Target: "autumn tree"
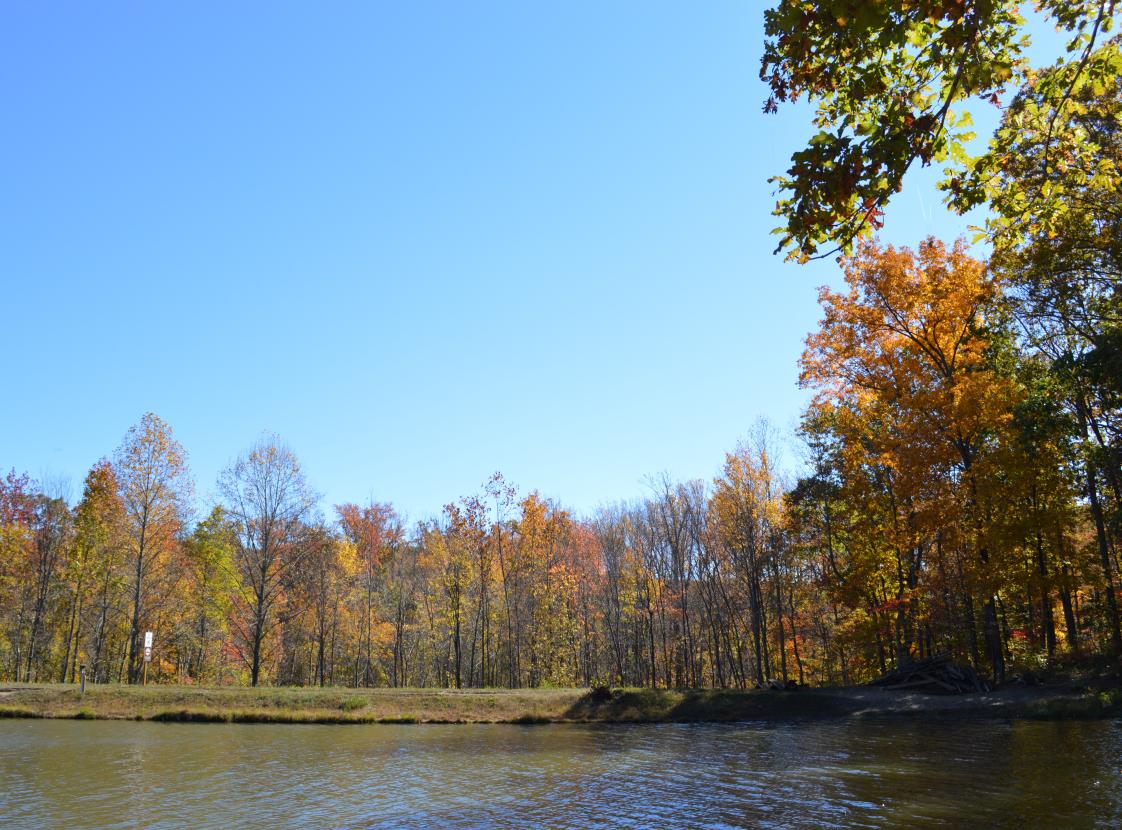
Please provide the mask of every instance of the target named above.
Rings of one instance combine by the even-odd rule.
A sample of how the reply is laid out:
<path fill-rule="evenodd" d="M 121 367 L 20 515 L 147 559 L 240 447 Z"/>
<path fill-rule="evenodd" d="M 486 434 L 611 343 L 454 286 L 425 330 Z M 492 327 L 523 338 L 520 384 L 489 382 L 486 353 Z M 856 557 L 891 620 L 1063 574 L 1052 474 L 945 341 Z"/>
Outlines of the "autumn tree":
<path fill-rule="evenodd" d="M 816 423 L 809 416 L 800 436 L 805 440 L 807 473 L 784 496 L 784 519 L 795 555 L 805 564 L 800 586 L 803 610 L 811 620 L 809 636 L 817 642 L 818 661 L 811 669 L 819 682 L 849 684 L 853 656 L 846 629 L 851 613 L 844 595 L 851 582 L 851 561 L 847 554 L 849 539 L 847 531 L 853 523 L 849 512 L 853 507 L 846 498 L 836 443 L 826 425 Z"/>
<path fill-rule="evenodd" d="M 68 607 L 66 613 L 66 633 L 59 675 L 60 682 L 73 681 L 76 674 L 85 634 L 90 629 L 90 644 L 86 651 L 93 678 L 104 678 L 103 658 L 110 621 L 110 610 L 114 605 L 123 580 L 120 568 L 124 543 L 124 508 L 117 479 L 112 466 L 108 461 L 101 460 L 92 467 L 86 477 L 82 497 L 75 510 L 75 535 L 69 553 L 64 576 L 68 585 Z"/>
<path fill-rule="evenodd" d="M 521 663 L 525 675 L 522 682 L 534 687 L 546 681 L 555 685 L 567 685 L 573 666 L 562 656 L 576 636 L 575 619 L 567 600 L 573 589 L 573 576 L 564 563 L 564 555 L 571 539 L 572 520 L 567 511 L 531 492 L 519 504 L 520 513 L 514 526 L 515 572 L 519 581 L 513 592 L 521 595 L 519 606 L 522 618 L 515 628 L 525 639 L 516 649 L 526 657 Z"/>
<path fill-rule="evenodd" d="M 782 607 L 774 602 L 775 591 L 782 595 L 780 586 L 781 558 L 779 527 L 782 517 L 782 492 L 772 460 L 773 453 L 765 430 L 757 432 L 756 440 L 749 444 L 741 444 L 734 452 L 727 454 L 722 473 L 715 481 L 710 503 L 718 539 L 730 561 L 730 575 L 736 584 L 735 592 L 726 596 L 725 601 L 742 607 L 748 620 L 749 643 L 743 645 L 738 641 L 734 647 L 735 658 L 742 676 L 745 671 L 745 656 L 749 658 L 755 683 L 761 686 L 772 674 L 772 648 L 769 642 L 769 626 L 775 629 L 778 652 L 783 670 L 784 638 L 782 631 Z"/>
<path fill-rule="evenodd" d="M 38 673 L 35 669 L 36 657 L 41 664 L 48 655 L 53 633 L 50 628 L 51 621 L 48 617 L 59 598 L 59 590 L 62 586 L 62 573 L 73 536 L 73 517 L 64 497 L 42 495 L 36 511 L 34 557 L 34 597 L 28 643 L 26 678 L 29 683 Z"/>
<path fill-rule="evenodd" d="M 23 656 L 22 638 L 23 624 L 27 610 L 27 591 L 25 587 L 25 566 L 32 538 L 32 520 L 34 505 L 33 483 L 26 474 L 17 475 L 13 468 L 0 482 L 0 587 L 7 611 L 4 620 L 7 649 L 5 664 L 7 677 L 18 679 Z"/>
<path fill-rule="evenodd" d="M 313 527 L 306 542 L 309 551 L 301 563 L 304 574 L 301 581 L 309 595 L 306 606 L 310 610 L 315 652 L 312 682 L 324 687 L 335 679 L 335 660 L 340 638 L 346 634 L 345 615 L 345 603 L 348 585 L 358 569 L 357 556 L 353 545 L 344 539 L 340 539 L 325 526 Z"/>
<path fill-rule="evenodd" d="M 215 505 L 203 521 L 198 523 L 183 547 L 184 578 L 179 595 L 184 611 L 180 634 L 181 665 L 190 676 L 201 679 L 211 674 L 220 662 L 215 652 L 226 638 L 233 597 L 239 585 L 234 560 L 234 543 L 235 525 L 222 507 Z"/>
<path fill-rule="evenodd" d="M 383 585 L 385 605 L 392 626 L 392 663 L 389 675 L 391 687 L 406 686 L 410 667 L 413 662 L 409 639 L 410 631 L 417 627 L 418 596 L 418 583 L 422 578 L 419 546 L 407 537 L 405 527 L 400 522 L 391 526 L 387 539 L 387 552 Z"/>
<path fill-rule="evenodd" d="M 446 602 L 445 623 L 448 627 L 451 652 L 451 674 L 456 688 L 462 688 L 464 681 L 464 629 L 468 595 L 471 583 L 472 557 L 471 518 L 465 516 L 458 505 L 451 503 L 445 505 L 443 526 L 429 534 L 430 546 L 435 552 L 440 564 L 441 581 Z"/>
<path fill-rule="evenodd" d="M 148 412 L 128 433 L 115 455 L 113 466 L 119 486 L 126 524 L 131 607 L 128 641 L 128 679 L 131 684 L 139 680 L 142 663 L 141 636 L 149 622 L 149 584 L 168 565 L 176 539 L 189 513 L 193 487 L 186 461 L 186 454 L 167 424 L 154 414 Z"/>
<path fill-rule="evenodd" d="M 808 337 L 801 382 L 818 390 L 815 407 L 835 414 L 854 431 L 849 443 L 856 452 L 876 454 L 876 468 L 868 467 L 871 485 L 884 491 L 890 544 L 904 569 L 907 557 L 922 555 L 924 520 L 941 521 L 949 513 L 939 505 L 942 498 L 954 498 L 966 523 L 959 529 L 970 541 L 976 573 L 971 589 L 983 596 L 983 629 L 987 656 L 996 679 L 1004 675 L 1004 653 L 998 619 L 998 591 L 987 504 L 994 479 L 993 449 L 1008 425 L 1020 393 L 1014 382 L 997 370 L 991 362 L 992 328 L 996 323 L 994 305 L 1000 289 L 982 263 L 969 257 L 960 242 L 950 249 L 930 238 L 915 251 L 865 244 L 842 264 L 849 289 L 846 293 L 821 292 L 825 315 L 819 330 Z M 946 495 L 931 485 L 941 480 L 951 485 Z M 897 599 L 903 600 L 908 587 L 906 580 Z"/>
<path fill-rule="evenodd" d="M 353 547 L 359 570 L 361 609 L 359 617 L 360 654 L 355 673 L 361 685 L 373 685 L 377 679 L 375 667 L 375 644 L 379 618 L 381 595 L 384 581 L 382 575 L 384 563 L 389 551 L 391 540 L 400 537 L 400 523 L 391 505 L 372 503 L 364 507 L 349 503 L 335 507 L 340 527 L 345 537 Z"/>
<path fill-rule="evenodd" d="M 266 435 L 220 474 L 218 486 L 227 513 L 235 528 L 233 533 L 235 561 L 243 586 L 239 596 L 247 613 L 242 632 L 243 639 L 249 646 L 250 683 L 256 687 L 260 678 L 263 643 L 274 622 L 274 608 L 283 595 L 283 584 L 287 571 L 297 565 L 306 551 L 299 544 L 302 524 L 310 515 L 316 500 L 306 481 L 297 457 L 277 436 Z"/>

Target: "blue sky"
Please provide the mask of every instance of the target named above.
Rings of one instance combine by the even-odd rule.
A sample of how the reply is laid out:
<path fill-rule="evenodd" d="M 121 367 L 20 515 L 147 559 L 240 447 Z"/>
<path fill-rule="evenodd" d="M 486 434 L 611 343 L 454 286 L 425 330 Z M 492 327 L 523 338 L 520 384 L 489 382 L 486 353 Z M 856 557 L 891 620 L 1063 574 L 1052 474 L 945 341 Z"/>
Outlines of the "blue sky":
<path fill-rule="evenodd" d="M 805 107 L 761 115 L 762 12 L 756 3 L 580 3 L 429 3 L 47 4 L 12 2 L 0 9 L 0 268 L 4 330 L 0 467 L 69 477 L 76 497 L 86 470 L 149 409 L 169 421 L 189 454 L 200 497 L 212 493 L 217 472 L 265 430 L 277 432 L 294 448 L 325 505 L 352 500 L 392 501 L 413 519 L 429 515 L 500 470 L 523 490 L 536 488 L 580 511 L 642 493 L 644 476 L 709 477 L 761 415 L 783 430 L 793 426 L 807 397 L 795 385 L 803 337 L 817 321 L 816 286 L 838 279 L 833 261 L 797 267 L 773 255 L 773 176 L 810 132 Z M 913 175 L 889 211 L 886 238 L 910 245 L 929 233 L 953 238 L 967 224 L 942 210 L 931 170 Z"/>

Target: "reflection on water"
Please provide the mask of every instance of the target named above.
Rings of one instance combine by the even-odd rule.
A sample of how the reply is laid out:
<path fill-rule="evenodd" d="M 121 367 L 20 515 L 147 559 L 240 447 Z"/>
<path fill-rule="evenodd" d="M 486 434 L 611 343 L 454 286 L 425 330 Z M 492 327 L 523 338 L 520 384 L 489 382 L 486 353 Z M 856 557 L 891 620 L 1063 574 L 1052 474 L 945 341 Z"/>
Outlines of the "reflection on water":
<path fill-rule="evenodd" d="M 179 828 L 214 827 L 457 828 L 1006 827 L 1122 827 L 1122 724 L 1115 722 L 1047 723 L 951 723 L 892 720 L 716 725 L 586 726 L 301 726 L 165 724 L 122 722 L 0 721 L 0 828 Z"/>

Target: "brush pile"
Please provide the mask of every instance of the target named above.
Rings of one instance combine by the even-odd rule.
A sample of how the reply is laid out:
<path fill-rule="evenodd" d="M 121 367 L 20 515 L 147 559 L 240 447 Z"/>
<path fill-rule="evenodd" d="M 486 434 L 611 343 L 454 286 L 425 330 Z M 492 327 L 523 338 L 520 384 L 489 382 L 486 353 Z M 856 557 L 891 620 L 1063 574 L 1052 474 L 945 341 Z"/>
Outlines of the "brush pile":
<path fill-rule="evenodd" d="M 948 655 L 940 655 L 926 659 L 902 661 L 898 667 L 873 681 L 869 685 L 892 690 L 911 691 L 929 694 L 951 695 L 990 691 L 991 687 L 988 681 L 976 673 L 973 668 L 954 663 Z"/>

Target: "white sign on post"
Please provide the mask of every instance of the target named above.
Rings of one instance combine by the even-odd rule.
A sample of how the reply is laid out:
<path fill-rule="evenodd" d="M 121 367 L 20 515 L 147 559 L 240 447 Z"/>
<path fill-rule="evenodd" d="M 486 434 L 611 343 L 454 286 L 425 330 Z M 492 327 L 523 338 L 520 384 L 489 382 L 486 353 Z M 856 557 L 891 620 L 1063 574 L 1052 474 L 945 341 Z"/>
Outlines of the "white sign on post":
<path fill-rule="evenodd" d="M 144 640 L 144 658 L 145 662 L 151 662 L 151 657 L 153 638 L 153 632 L 146 630 Z"/>

